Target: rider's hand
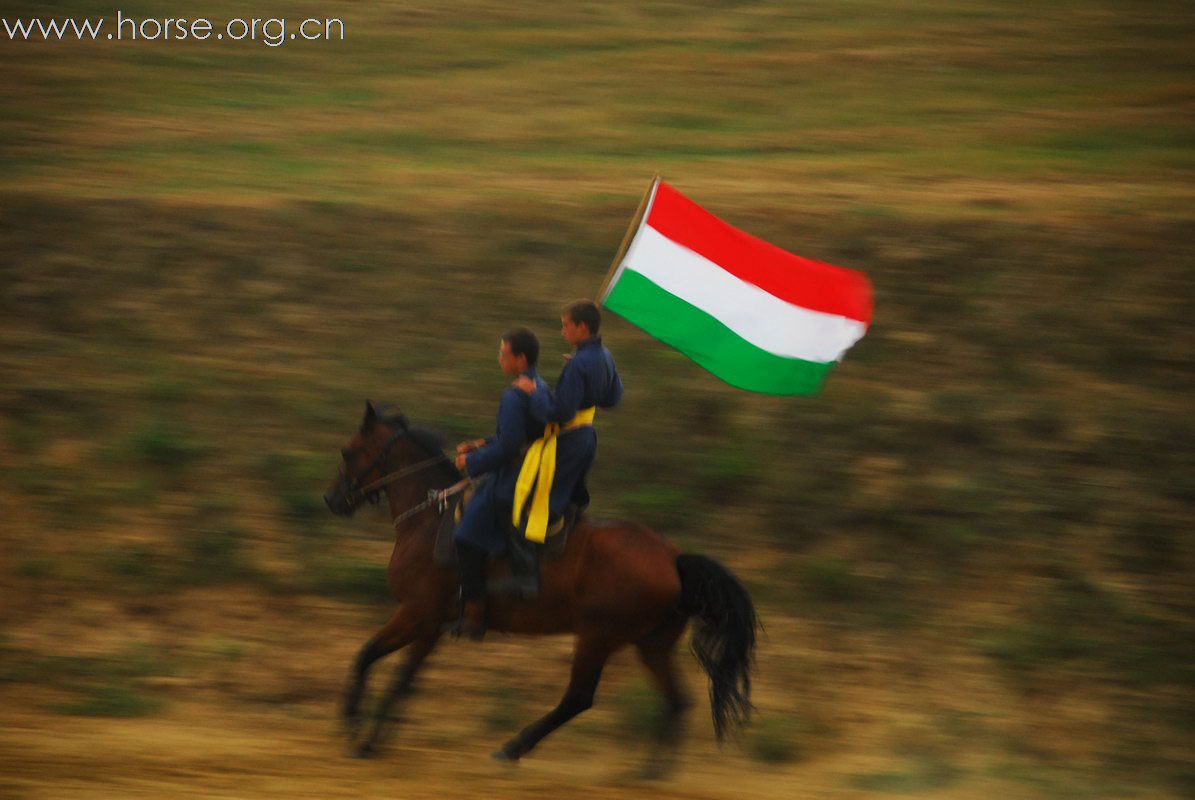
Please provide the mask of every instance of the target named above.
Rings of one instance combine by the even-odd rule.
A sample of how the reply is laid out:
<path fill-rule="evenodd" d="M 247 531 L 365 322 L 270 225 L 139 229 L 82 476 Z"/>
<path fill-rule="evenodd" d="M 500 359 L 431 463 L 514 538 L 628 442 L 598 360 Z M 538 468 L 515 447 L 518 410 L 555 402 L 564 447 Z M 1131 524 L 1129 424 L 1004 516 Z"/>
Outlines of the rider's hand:
<path fill-rule="evenodd" d="M 465 468 L 467 453 L 461 452 L 455 460 L 455 464 L 456 468 L 462 472 L 464 472 Z"/>
<path fill-rule="evenodd" d="M 456 450 L 458 454 L 466 454 L 482 447 L 485 443 L 485 439 L 478 439 L 458 444 Z"/>
<path fill-rule="evenodd" d="M 536 382 L 524 375 L 519 377 L 511 383 L 513 387 L 527 394 L 532 394 L 536 388 Z"/>

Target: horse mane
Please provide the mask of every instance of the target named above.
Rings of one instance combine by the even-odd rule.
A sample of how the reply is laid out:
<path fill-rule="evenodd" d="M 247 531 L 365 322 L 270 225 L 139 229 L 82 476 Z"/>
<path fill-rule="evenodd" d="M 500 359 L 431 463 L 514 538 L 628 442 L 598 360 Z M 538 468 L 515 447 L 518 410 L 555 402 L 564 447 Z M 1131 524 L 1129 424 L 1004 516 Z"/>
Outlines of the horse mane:
<path fill-rule="evenodd" d="M 404 430 L 407 436 L 430 457 L 444 454 L 446 438 L 434 429 L 424 426 L 411 424 L 406 416 L 393 405 L 388 405 L 378 408 L 378 419 L 390 428 Z M 436 467 L 445 478 L 454 484 L 464 476 L 456 469 L 450 457 Z"/>

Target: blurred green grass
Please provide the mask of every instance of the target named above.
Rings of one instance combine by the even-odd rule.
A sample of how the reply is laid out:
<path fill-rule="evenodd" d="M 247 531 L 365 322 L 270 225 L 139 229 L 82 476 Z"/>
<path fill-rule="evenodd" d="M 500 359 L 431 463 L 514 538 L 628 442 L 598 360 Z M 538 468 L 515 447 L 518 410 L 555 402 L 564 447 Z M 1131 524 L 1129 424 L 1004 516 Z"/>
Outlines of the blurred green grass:
<path fill-rule="evenodd" d="M 470 195 L 570 198 L 584 174 L 585 191 L 617 192 L 661 167 L 718 187 L 720 197 L 737 206 L 762 191 L 784 196 L 789 210 L 815 212 L 862 202 L 896 205 L 900 214 L 1019 216 L 1108 209 L 1121 201 L 1163 216 L 1175 215 L 1172 172 L 1193 167 L 1183 42 L 1191 27 L 1178 2 L 1054 4 L 1015 15 L 1001 0 L 905 4 L 819 1 L 795 7 L 784 3 L 712 4 L 693 14 L 670 2 L 538 7 L 476 3 L 398 9 L 385 3 L 351 9 L 344 41 L 265 46 L 178 42 L 120 42 L 110 46 L 19 43 L 0 52 L 9 79 L 0 91 L 6 109 L 2 185 L 29 191 L 48 181 L 71 193 L 249 202 L 276 199 L 346 199 L 389 208 L 469 203 Z M 203 12 L 216 21 L 241 13 L 233 4 L 215 3 Z M 1061 192 L 1039 190 L 1041 176 L 1083 184 Z M 163 17 L 171 8 L 152 1 L 124 14 Z M 101 13 L 94 5 L 66 3 L 54 13 Z M 9 16 L 46 13 L 36 4 L 15 3 Z M 328 10 L 303 4 L 282 9 L 288 17 Z"/>
<path fill-rule="evenodd" d="M 6 658 L 0 673 L 0 682 L 28 682 L 51 687 L 75 699 L 52 704 L 51 709 L 63 714 L 83 716 L 130 717 L 150 714 L 160 709 L 164 701 L 151 682 L 154 678 L 173 675 L 177 666 L 170 661 L 170 654 L 155 653 L 147 647 L 131 646 L 122 651 L 102 656 L 77 656 L 59 655 L 30 658 L 21 653 L 10 652 L 8 647 L 0 646 Z"/>

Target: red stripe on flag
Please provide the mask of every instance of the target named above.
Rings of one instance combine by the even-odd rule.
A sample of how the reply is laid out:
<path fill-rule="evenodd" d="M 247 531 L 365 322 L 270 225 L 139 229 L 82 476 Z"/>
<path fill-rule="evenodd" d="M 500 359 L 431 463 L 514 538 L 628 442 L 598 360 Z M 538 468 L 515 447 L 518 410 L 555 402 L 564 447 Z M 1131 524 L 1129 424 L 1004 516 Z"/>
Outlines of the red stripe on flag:
<path fill-rule="evenodd" d="M 863 273 L 797 256 L 731 226 L 709 213 L 661 180 L 646 223 L 661 234 L 713 262 L 737 277 L 789 303 L 813 310 L 870 323 L 873 303 L 871 284 Z"/>

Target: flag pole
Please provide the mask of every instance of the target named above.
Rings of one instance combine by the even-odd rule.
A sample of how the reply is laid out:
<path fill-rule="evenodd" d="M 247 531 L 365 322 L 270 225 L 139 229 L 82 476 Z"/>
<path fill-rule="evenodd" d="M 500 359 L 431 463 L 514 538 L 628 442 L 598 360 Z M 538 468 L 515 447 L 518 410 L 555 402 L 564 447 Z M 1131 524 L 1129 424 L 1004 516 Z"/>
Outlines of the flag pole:
<path fill-rule="evenodd" d="M 625 256 L 631 242 L 640 225 L 653 189 L 661 179 L 660 173 L 655 173 L 643 195 L 640 203 L 625 233 L 619 248 L 596 296 L 596 303 L 601 306 L 615 273 Z"/>

